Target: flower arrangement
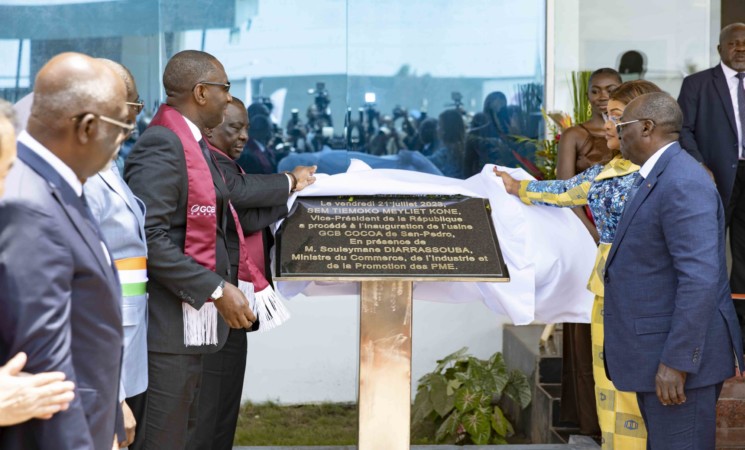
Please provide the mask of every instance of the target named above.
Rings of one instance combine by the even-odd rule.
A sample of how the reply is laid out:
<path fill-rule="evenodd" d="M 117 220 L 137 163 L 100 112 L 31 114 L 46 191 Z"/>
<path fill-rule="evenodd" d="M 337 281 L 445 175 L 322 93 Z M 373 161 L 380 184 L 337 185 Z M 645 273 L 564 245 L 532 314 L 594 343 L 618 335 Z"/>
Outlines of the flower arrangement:
<path fill-rule="evenodd" d="M 536 165 L 540 171 L 540 179 L 547 180 L 555 179 L 556 175 L 556 162 L 558 150 L 558 146 L 562 133 L 567 129 L 572 126 L 572 120 L 570 116 L 560 111 L 548 113 L 544 110 L 541 111 L 547 130 L 545 139 L 532 139 L 521 136 L 516 136 L 515 139 L 519 142 L 526 142 L 535 146 Z"/>
<path fill-rule="evenodd" d="M 537 164 L 542 174 L 542 178 L 547 180 L 556 178 L 556 170 L 559 141 L 562 133 L 573 125 L 571 117 L 566 113 L 559 111 L 549 113 L 543 112 L 544 122 L 547 126 L 547 135 L 545 139 L 539 143 L 539 147 L 536 153 Z"/>
<path fill-rule="evenodd" d="M 592 114 L 588 97 L 589 80 L 591 71 L 580 71 L 571 73 L 571 82 L 573 106 L 573 117 L 561 111 L 548 112 L 541 110 L 546 128 L 546 135 L 544 139 L 534 139 L 523 136 L 515 136 L 516 142 L 532 144 L 535 148 L 536 165 L 540 171 L 540 179 L 549 180 L 556 178 L 556 163 L 558 151 L 558 146 L 562 133 L 576 123 L 582 123 L 590 119 Z"/>

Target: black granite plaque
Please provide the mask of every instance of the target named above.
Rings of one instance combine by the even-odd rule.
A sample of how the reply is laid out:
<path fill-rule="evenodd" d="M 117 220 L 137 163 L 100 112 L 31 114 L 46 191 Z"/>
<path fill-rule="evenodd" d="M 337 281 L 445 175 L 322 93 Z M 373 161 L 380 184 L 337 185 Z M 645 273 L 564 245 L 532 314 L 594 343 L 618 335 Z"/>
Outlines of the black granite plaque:
<path fill-rule="evenodd" d="M 508 281 L 509 277 L 492 224 L 488 199 L 460 196 L 381 196 L 299 197 L 277 233 L 276 244 L 276 274 L 278 279 L 386 279 L 395 278 L 470 281 Z"/>

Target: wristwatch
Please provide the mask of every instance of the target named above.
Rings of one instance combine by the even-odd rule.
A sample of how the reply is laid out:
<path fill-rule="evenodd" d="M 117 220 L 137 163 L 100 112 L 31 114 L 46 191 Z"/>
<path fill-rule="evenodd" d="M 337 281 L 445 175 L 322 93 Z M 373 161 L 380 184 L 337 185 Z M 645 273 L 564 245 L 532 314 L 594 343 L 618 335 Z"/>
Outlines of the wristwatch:
<path fill-rule="evenodd" d="M 210 297 L 213 301 L 219 300 L 221 297 L 222 299 L 225 283 L 224 279 L 213 292 Z"/>

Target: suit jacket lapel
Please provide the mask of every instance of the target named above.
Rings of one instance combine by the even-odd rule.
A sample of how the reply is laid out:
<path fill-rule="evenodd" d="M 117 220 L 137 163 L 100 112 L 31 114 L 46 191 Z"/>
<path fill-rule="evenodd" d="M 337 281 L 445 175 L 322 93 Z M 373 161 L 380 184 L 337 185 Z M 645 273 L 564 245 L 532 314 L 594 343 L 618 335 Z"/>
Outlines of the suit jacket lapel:
<path fill-rule="evenodd" d="M 135 198 L 124 190 L 122 186 L 123 181 L 111 170 L 107 170 L 97 173 L 109 187 L 112 190 L 124 200 L 127 206 L 136 218 L 140 228 L 144 227 L 144 217 L 142 209 Z"/>
<path fill-rule="evenodd" d="M 52 166 L 35 153 L 19 142 L 18 147 L 18 158 L 30 167 L 49 183 L 52 194 L 60 204 L 62 208 L 97 260 L 107 278 L 112 279 L 113 275 L 112 267 L 108 263 L 105 258 L 98 231 L 81 199 Z"/>
<path fill-rule="evenodd" d="M 737 127 L 732 99 L 729 90 L 729 86 L 722 68 L 719 65 L 714 68 L 713 73 L 714 85 L 720 97 L 721 102 L 724 107 L 732 130 L 736 135 L 738 134 Z"/>
<path fill-rule="evenodd" d="M 637 211 L 647 198 L 655 186 L 660 175 L 664 170 L 671 158 L 682 151 L 680 145 L 676 142 L 665 151 L 655 165 L 649 175 L 639 187 L 631 202 L 626 205 L 618 225 L 613 243 L 606 262 L 606 268 L 610 265 L 614 256 L 624 237 L 630 223 Z"/>

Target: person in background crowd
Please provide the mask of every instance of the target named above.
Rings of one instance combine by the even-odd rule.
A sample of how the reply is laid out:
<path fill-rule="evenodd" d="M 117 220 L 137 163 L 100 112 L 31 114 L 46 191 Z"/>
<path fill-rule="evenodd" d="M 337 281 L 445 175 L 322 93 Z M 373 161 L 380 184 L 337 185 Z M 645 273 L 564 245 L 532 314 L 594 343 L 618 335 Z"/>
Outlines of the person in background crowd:
<path fill-rule="evenodd" d="M 643 53 L 635 50 L 630 50 L 625 52 L 620 56 L 619 67 L 618 71 L 624 81 L 629 81 L 637 79 L 643 79 L 646 72 L 646 59 Z"/>
<path fill-rule="evenodd" d="M 734 23 L 723 28 L 720 32 L 718 50 L 721 61 L 717 66 L 689 76 L 684 79 L 678 100 L 684 119 L 680 137 L 680 145 L 709 170 L 713 177 L 725 209 L 725 218 L 729 233 L 732 262 L 730 285 L 733 293 L 745 293 L 745 132 L 745 23 Z M 741 326 L 745 326 L 745 306 L 735 302 Z"/>
<path fill-rule="evenodd" d="M 223 121 L 225 110 L 232 98 L 229 92 L 230 86 L 222 64 L 212 55 L 201 51 L 185 50 L 174 55 L 165 66 L 163 81 L 167 99 L 135 145 L 125 167 L 125 178 L 134 194 L 144 202 L 147 208 L 145 226 L 148 248 L 148 383 L 146 415 L 140 448 L 158 450 L 185 449 L 195 430 L 200 408 L 214 408 L 198 400 L 202 376 L 204 354 L 218 352 L 228 340 L 230 329 L 250 328 L 256 318 L 245 295 L 238 287 L 238 275 L 230 270 L 226 225 L 230 215 L 229 191 L 201 133 L 201 129 L 218 127 Z"/>
<path fill-rule="evenodd" d="M 504 137 L 509 133 L 509 123 L 505 122 L 502 112 L 507 106 L 507 99 L 504 93 L 497 90 L 487 95 L 483 103 L 482 116 L 472 126 L 467 135 L 464 162 L 465 171 L 464 176 L 468 177 L 480 172 L 484 165 L 491 163 L 506 166 L 516 166 L 517 162 L 504 141 Z M 477 126 L 480 120 L 484 120 L 483 125 Z"/>
<path fill-rule="evenodd" d="M 488 124 L 489 120 L 487 114 L 482 112 L 478 112 L 473 115 L 470 124 L 469 132 Z"/>
<path fill-rule="evenodd" d="M 440 114 L 438 122 L 438 135 L 443 145 L 427 158 L 438 167 L 444 176 L 455 178 L 465 178 L 464 172 L 465 144 L 466 135 L 465 124 L 461 112 L 456 109 L 449 109 Z"/>
<path fill-rule="evenodd" d="M 3 429 L 0 435 L 0 448 L 26 450 L 41 448 L 70 449 L 96 449 L 119 448 L 115 429 L 121 418 L 121 407 L 117 399 L 122 352 L 121 290 L 111 258 L 83 196 L 83 184 L 111 161 L 124 138 L 135 126 L 128 121 L 125 85 L 119 76 L 101 62 L 79 53 L 63 53 L 54 57 L 41 68 L 35 80 L 33 105 L 26 129 L 18 136 L 18 158 L 6 181 L 6 191 L 0 210 L 0 288 L 2 294 L 0 305 L 0 363 L 6 363 L 11 356 L 23 351 L 29 356 L 25 367 L 29 372 L 60 371 L 76 385 L 75 398 L 68 409 L 45 421 L 34 420 Z"/>
<path fill-rule="evenodd" d="M 419 139 L 421 143 L 421 147 L 420 152 L 425 156 L 431 156 L 436 150 L 440 148 L 440 141 L 438 137 L 438 120 L 434 118 L 428 118 L 423 120 L 419 128 Z"/>
<path fill-rule="evenodd" d="M 15 425 L 34 418 L 41 419 L 49 419 L 57 412 L 66 410 L 74 397 L 74 383 L 65 380 L 65 374 L 61 372 L 40 373 L 36 375 L 32 375 L 21 372 L 27 360 L 27 355 L 22 352 L 12 357 L 6 364 L 0 367 L 0 427 Z M 0 200 L 3 196 L 5 188 L 5 179 L 16 159 L 16 147 L 14 127 L 13 123 L 14 113 L 12 105 L 4 100 L 0 100 Z"/>
<path fill-rule="evenodd" d="M 260 102 L 252 102 L 247 108 L 247 113 L 249 120 L 249 122 L 258 115 L 261 115 L 269 117 L 270 115 L 270 111 L 264 103 Z"/>
<path fill-rule="evenodd" d="M 118 271 L 122 294 L 122 315 L 124 335 L 124 350 L 119 397 L 122 406 L 125 429 L 119 431 L 120 447 L 126 447 L 133 442 L 139 424 L 143 423 L 145 410 L 145 394 L 147 387 L 147 296 L 146 288 L 147 278 L 146 266 L 147 260 L 147 247 L 144 226 L 145 209 L 143 203 L 134 195 L 121 177 L 117 165 L 112 163 L 89 179 L 83 187 L 91 211 L 102 233 Z M 119 75 L 125 84 L 127 93 L 128 123 L 135 123 L 137 115 L 142 109 L 136 84 L 132 74 L 123 65 L 110 60 L 100 60 Z"/>
<path fill-rule="evenodd" d="M 620 144 L 615 128 L 627 104 L 636 97 L 648 93 L 661 92 L 660 88 L 648 81 L 638 80 L 621 84 L 610 96 L 607 106 L 608 120 L 605 124 L 605 133 L 608 147 L 615 157 L 606 165 L 595 165 L 568 180 L 538 181 L 517 181 L 504 172 L 494 171 L 501 177 L 508 192 L 519 196 L 524 203 L 564 207 L 590 206 L 600 239 L 595 268 L 591 273 L 587 288 L 595 294 L 591 316 L 591 341 L 594 388 L 594 397 L 601 431 L 603 449 L 621 448 L 631 450 L 642 450 L 646 448 L 646 434 L 635 393 L 618 391 L 607 377 L 602 352 L 604 345 L 604 326 L 603 321 L 604 299 L 604 285 L 601 277 L 602 267 L 610 250 L 618 224 L 628 198 L 631 187 L 638 178 L 639 167 L 626 160 L 619 154 Z"/>
<path fill-rule="evenodd" d="M 605 302 L 604 307 L 605 344 L 603 352 L 609 376 L 619 390 L 635 392 L 648 433 L 648 448 L 656 450 L 689 448 L 714 449 L 716 433 L 716 405 L 724 380 L 736 375 L 736 367 L 743 367 L 743 346 L 727 279 L 724 210 L 715 186 L 706 172 L 677 142 L 683 121 L 682 113 L 674 98 L 665 93 L 650 93 L 638 97 L 629 103 L 616 127 L 624 157 L 640 167 L 638 181 L 631 190 L 604 267 Z"/>
<path fill-rule="evenodd" d="M 401 150 L 405 148 L 401 133 L 396 129 L 394 121 L 392 117 L 388 115 L 378 116 L 377 120 L 379 125 L 377 132 L 373 134 L 370 140 L 368 148 L 368 153 L 376 156 L 395 155 Z"/>
<path fill-rule="evenodd" d="M 276 157 L 273 150 L 269 144 L 272 137 L 272 126 L 268 115 L 256 114 L 250 119 L 249 128 L 249 138 L 244 149 L 237 162 L 247 174 L 274 174 L 277 170 L 277 164 Z"/>

